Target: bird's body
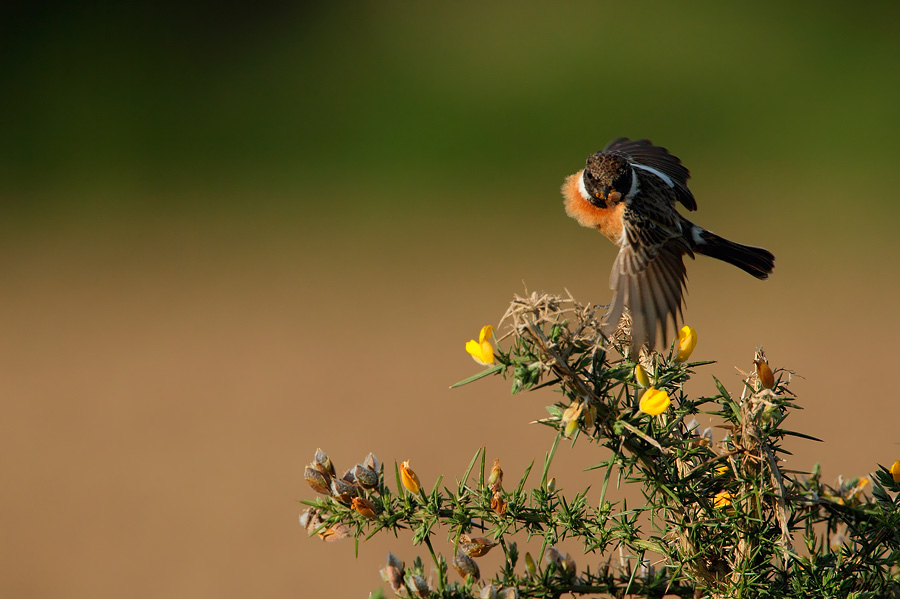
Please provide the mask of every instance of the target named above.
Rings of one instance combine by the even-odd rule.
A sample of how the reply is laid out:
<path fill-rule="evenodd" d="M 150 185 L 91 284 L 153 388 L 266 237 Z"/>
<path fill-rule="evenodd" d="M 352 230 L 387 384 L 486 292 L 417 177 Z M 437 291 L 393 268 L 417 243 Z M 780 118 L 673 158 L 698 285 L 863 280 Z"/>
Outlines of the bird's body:
<path fill-rule="evenodd" d="M 696 201 L 686 185 L 691 175 L 676 156 L 646 140 L 618 138 L 589 158 L 585 168 L 567 178 L 562 188 L 567 214 L 584 226 L 596 228 L 620 248 L 611 273 L 610 285 L 616 293 L 605 326 L 615 328 L 627 307 L 632 319 L 632 347 L 636 350 L 645 344 L 653 346 L 659 330 L 665 342 L 669 316 L 675 325 L 681 312 L 686 279 L 683 256 L 699 253 L 728 262 L 761 279 L 767 278 L 774 266 L 774 256 L 767 250 L 730 242 L 694 224 L 676 210 L 678 201 L 689 210 L 697 210 Z"/>

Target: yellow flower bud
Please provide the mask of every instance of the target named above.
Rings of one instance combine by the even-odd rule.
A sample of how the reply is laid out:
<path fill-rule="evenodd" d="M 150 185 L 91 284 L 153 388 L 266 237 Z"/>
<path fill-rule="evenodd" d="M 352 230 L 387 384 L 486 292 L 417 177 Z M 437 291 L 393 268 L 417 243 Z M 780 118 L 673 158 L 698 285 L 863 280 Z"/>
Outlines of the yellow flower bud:
<path fill-rule="evenodd" d="M 663 390 L 659 390 L 652 387 L 645 391 L 640 400 L 639 407 L 640 411 L 652 416 L 658 415 L 665 411 L 669 406 L 671 402 L 667 392 Z"/>
<path fill-rule="evenodd" d="M 890 467 L 890 472 L 893 478 L 894 482 L 900 483 L 900 460 L 896 460 Z"/>
<path fill-rule="evenodd" d="M 676 361 L 681 362 L 686 362 L 694 350 L 697 343 L 697 334 L 695 330 L 688 326 L 683 326 L 678 333 L 678 338 L 676 346 Z"/>
<path fill-rule="evenodd" d="M 372 502 L 365 498 L 356 496 L 352 498 L 351 507 L 366 518 L 370 519 L 375 518 L 375 507 Z"/>
<path fill-rule="evenodd" d="M 564 411 L 561 417 L 561 423 L 563 430 L 563 434 L 568 438 L 572 436 L 578 428 L 578 421 L 585 405 L 578 401 L 575 401 Z"/>
<path fill-rule="evenodd" d="M 756 359 L 754 362 L 758 379 L 765 389 L 773 389 L 776 381 L 773 373 L 767 362 L 761 359 Z"/>
<path fill-rule="evenodd" d="M 640 387 L 645 388 L 649 388 L 651 385 L 650 380 L 648 374 L 641 364 L 636 364 L 634 371 L 634 377 L 635 381 Z"/>
<path fill-rule="evenodd" d="M 530 552 L 526 552 L 525 557 L 525 561 L 526 571 L 531 575 L 535 574 L 537 569 L 536 564 L 533 557 Z"/>
<path fill-rule="evenodd" d="M 421 487 L 419 480 L 415 472 L 409 468 L 409 462 L 408 460 L 401 463 L 399 469 L 400 469 L 401 481 L 406 490 L 413 494 L 417 494 Z"/>
<path fill-rule="evenodd" d="M 730 492 L 726 491 L 721 491 L 715 495 L 713 502 L 714 508 L 723 508 L 728 506 L 731 504 L 733 496 Z"/>
<path fill-rule="evenodd" d="M 499 458 L 495 458 L 494 462 L 489 474 L 488 480 L 488 484 L 493 491 L 499 489 L 501 484 L 502 484 L 503 472 L 500 466 L 500 462 Z"/>

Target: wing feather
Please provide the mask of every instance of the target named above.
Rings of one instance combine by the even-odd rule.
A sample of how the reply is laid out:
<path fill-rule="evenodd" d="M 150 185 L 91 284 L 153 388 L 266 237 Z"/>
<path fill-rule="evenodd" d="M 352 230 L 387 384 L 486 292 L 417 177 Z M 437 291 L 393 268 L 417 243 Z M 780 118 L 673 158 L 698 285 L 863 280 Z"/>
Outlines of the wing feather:
<path fill-rule="evenodd" d="M 688 188 L 687 182 L 690 177 L 690 171 L 682 165 L 680 159 L 669 153 L 666 148 L 653 145 L 651 141 L 646 139 L 634 140 L 623 137 L 612 141 L 604 148 L 603 152 L 618 152 L 627 156 L 634 163 L 655 169 L 669 177 L 673 183 L 677 200 L 683 204 L 687 209 L 693 211 L 697 209 L 696 201 Z"/>

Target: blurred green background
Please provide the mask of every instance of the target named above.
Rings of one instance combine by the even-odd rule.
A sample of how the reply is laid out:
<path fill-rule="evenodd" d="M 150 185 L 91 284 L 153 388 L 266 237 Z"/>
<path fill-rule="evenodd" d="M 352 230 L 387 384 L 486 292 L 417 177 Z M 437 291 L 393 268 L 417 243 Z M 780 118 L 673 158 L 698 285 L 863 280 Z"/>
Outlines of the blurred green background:
<path fill-rule="evenodd" d="M 514 292 L 569 290 L 584 302 L 606 303 L 614 246 L 565 217 L 558 189 L 564 178 L 615 136 L 647 137 L 676 153 L 692 171 L 698 223 L 734 240 L 768 247 L 779 257 L 773 277 L 764 284 L 711 259 L 690 263 L 686 320 L 699 331 L 698 359 L 718 359 L 692 382 L 697 393 L 713 394 L 712 373 L 738 391 L 736 366 L 748 370 L 755 346 L 764 345 L 773 365 L 797 371 L 801 405 L 792 425 L 826 443 L 797 442 L 791 467 L 804 471 L 821 460 L 826 478 L 861 475 L 900 456 L 889 373 L 896 358 L 898 270 L 896 179 L 900 125 L 900 7 L 895 3 L 613 3 L 453 2 L 270 3 L 241 8 L 209 3 L 139 7 L 97 3 L 4 3 L 0 11 L 0 202 L 0 381 L 2 462 L 8 488 L 3 498 L 2 596 L 362 596 L 380 584 L 376 567 L 389 547 L 406 560 L 417 554 L 407 541 L 369 541 L 354 562 L 352 543 L 323 546 L 296 526 L 297 499 L 313 497 L 300 475 L 318 445 L 346 468 L 373 449 L 384 461 L 410 459 L 423 482 L 460 474 L 479 445 L 501 459 L 511 479 L 549 447 L 548 432 L 527 426 L 555 396 L 545 393 L 510 399 L 501 380 L 450 392 L 446 386 L 477 371 L 461 348 L 486 322 L 496 324 Z M 568 490 L 594 482 L 580 469 L 601 459 L 590 447 L 561 451 L 556 476 Z"/>

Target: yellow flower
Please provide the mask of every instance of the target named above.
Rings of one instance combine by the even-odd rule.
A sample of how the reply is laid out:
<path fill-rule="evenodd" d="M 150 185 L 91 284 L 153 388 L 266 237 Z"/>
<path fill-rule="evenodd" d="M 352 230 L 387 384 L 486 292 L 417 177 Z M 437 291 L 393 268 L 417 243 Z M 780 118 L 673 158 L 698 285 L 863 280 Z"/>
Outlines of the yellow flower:
<path fill-rule="evenodd" d="M 697 343 L 697 334 L 695 330 L 688 326 L 683 326 L 678 333 L 678 338 L 676 346 L 676 361 L 681 362 L 686 362 L 694 350 Z"/>
<path fill-rule="evenodd" d="M 896 460 L 891 466 L 889 470 L 893 478 L 894 482 L 900 483 L 900 460 Z"/>
<path fill-rule="evenodd" d="M 730 492 L 726 491 L 721 491 L 715 495 L 713 503 L 714 508 L 723 508 L 728 506 L 731 504 L 733 496 Z"/>
<path fill-rule="evenodd" d="M 640 400 L 639 407 L 640 411 L 652 416 L 660 414 L 667 409 L 671 402 L 667 392 L 663 390 L 659 390 L 652 387 L 645 391 Z"/>
<path fill-rule="evenodd" d="M 729 466 L 724 464 L 719 466 L 715 470 L 718 475 L 722 475 L 726 474 L 729 470 Z"/>
<path fill-rule="evenodd" d="M 493 329 L 491 325 L 484 325 L 480 331 L 478 341 L 472 340 L 468 341 L 465 347 L 467 351 L 477 363 L 487 366 L 494 363 L 494 353 L 493 348 L 488 340 L 493 336 Z"/>
<path fill-rule="evenodd" d="M 634 377 L 635 381 L 640 387 L 644 388 L 648 388 L 651 386 L 648 374 L 644 368 L 640 364 L 636 364 L 634 371 Z"/>
<path fill-rule="evenodd" d="M 402 484 L 409 492 L 414 494 L 418 493 L 421 487 L 419 480 L 415 472 L 409 468 L 409 462 L 408 460 L 401 463 L 399 468 L 400 470 Z"/>

